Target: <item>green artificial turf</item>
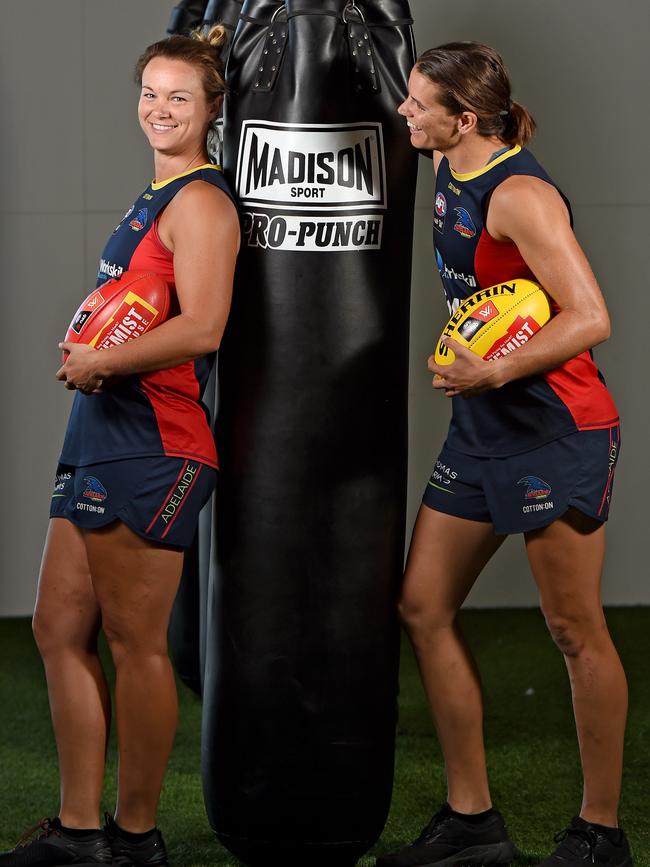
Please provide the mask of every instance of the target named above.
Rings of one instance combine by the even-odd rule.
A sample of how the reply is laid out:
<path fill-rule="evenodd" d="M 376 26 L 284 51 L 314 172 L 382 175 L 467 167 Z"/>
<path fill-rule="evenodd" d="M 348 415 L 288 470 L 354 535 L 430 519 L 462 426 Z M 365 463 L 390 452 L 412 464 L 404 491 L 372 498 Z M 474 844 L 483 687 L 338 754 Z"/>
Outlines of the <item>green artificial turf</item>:
<path fill-rule="evenodd" d="M 552 848 L 552 834 L 563 827 L 580 806 L 580 775 L 568 684 L 562 658 L 548 637 L 540 613 L 531 610 L 462 612 L 462 622 L 482 671 L 486 709 L 485 728 L 493 798 L 507 818 L 511 836 L 525 855 L 522 864 L 534 864 Z M 0 620 L 0 850 L 13 846 L 25 829 L 48 813 L 56 812 L 58 801 L 57 768 L 42 667 L 26 620 Z M 395 786 L 391 812 L 384 833 L 372 854 L 392 850 L 415 836 L 434 810 L 446 798 L 441 758 L 410 649 L 403 645 Z M 650 867 L 650 688 L 647 669 L 650 656 L 650 608 L 610 609 L 607 619 L 627 672 L 631 692 L 621 816 L 633 846 L 636 867 Z M 164 788 L 159 814 L 174 867 L 233 867 L 237 863 L 215 841 L 207 823 L 202 800 L 199 762 L 200 702 L 190 691 L 180 684 L 181 715 L 179 729 Z M 114 805 L 116 764 L 114 743 L 110 752 L 104 803 L 109 809 Z M 370 867 L 375 859 L 369 855 L 360 862 L 360 867 Z"/>

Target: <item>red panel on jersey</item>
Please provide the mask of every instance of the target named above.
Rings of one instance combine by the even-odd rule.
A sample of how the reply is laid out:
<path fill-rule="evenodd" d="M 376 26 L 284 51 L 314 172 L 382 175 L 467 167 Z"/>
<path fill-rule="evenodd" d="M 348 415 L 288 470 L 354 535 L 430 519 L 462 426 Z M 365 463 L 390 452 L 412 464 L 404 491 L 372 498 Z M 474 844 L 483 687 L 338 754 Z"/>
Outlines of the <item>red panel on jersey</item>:
<path fill-rule="evenodd" d="M 535 277 L 521 255 L 516 245 L 512 241 L 500 242 L 495 239 L 483 228 L 475 253 L 475 267 L 474 272 L 480 286 L 486 288 L 501 282 L 518 278 L 531 280 L 537 282 Z"/>
<path fill-rule="evenodd" d="M 598 370 L 589 352 L 586 351 L 571 359 L 555 370 L 547 372 L 544 376 L 549 385 L 570 411 L 578 429 L 583 430 L 604 428 L 617 424 L 619 420 L 617 408 L 609 391 L 598 375 Z"/>
<path fill-rule="evenodd" d="M 589 352 L 585 352 L 566 362 L 560 367 L 543 375 L 549 385 L 571 413 L 578 429 L 598 429 L 618 423 L 618 413 L 612 397 L 599 376 L 598 369 Z M 538 282 L 514 243 L 497 241 L 483 228 L 475 253 L 475 272 L 480 286 L 487 287 L 515 278 L 529 279 Z M 554 313 L 558 312 L 558 305 L 551 298 L 551 303 Z"/>
<path fill-rule="evenodd" d="M 164 451 L 167 456 L 191 457 L 214 468 L 218 467 L 216 447 L 202 407 L 200 403 L 200 387 L 193 360 L 175 367 L 140 375 L 140 383 L 154 411 Z M 172 295 L 172 310 L 177 304 L 172 253 L 162 242 L 158 234 L 158 218 L 136 249 L 130 264 L 131 269 L 154 271 L 168 282 Z"/>
<path fill-rule="evenodd" d="M 153 271 L 163 277 L 175 290 L 175 278 L 173 264 L 173 254 L 161 241 L 158 232 L 159 217 L 155 219 L 150 229 L 142 239 L 136 248 L 130 261 L 129 270 Z"/>

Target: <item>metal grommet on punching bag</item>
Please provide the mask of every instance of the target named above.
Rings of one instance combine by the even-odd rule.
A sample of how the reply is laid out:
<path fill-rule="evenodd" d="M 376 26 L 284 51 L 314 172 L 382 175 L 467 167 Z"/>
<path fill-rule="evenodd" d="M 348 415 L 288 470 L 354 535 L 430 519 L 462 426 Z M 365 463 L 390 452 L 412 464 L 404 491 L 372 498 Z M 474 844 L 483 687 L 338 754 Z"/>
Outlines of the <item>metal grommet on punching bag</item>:
<path fill-rule="evenodd" d="M 392 787 L 398 663 L 397 593 L 402 573 L 405 529 L 409 302 L 413 210 L 417 161 L 396 106 L 403 100 L 415 55 L 406 0 L 286 0 L 246 0 L 229 55 L 224 123 L 224 170 L 239 196 L 244 228 L 231 314 L 220 352 L 217 438 L 221 464 L 217 502 L 216 556 L 211 568 L 204 692 L 202 768 L 206 808 L 212 828 L 230 851 L 251 867 L 350 867 L 379 837 L 388 812 Z M 357 60 L 349 30 L 366 53 Z"/>

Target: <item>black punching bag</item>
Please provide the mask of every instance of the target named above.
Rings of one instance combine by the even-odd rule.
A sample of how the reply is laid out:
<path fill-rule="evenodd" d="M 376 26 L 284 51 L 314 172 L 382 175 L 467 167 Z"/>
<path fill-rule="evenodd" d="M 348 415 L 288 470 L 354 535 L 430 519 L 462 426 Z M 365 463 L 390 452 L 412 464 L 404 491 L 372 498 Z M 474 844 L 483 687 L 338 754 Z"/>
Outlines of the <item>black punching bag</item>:
<path fill-rule="evenodd" d="M 205 801 L 211 825 L 226 847 L 248 865 L 299 867 L 351 866 L 376 841 L 385 823 L 392 789 L 398 662 L 398 634 L 395 605 L 403 564 L 406 480 L 409 292 L 416 158 L 404 122 L 394 110 L 405 95 L 414 51 L 406 0 L 286 0 L 246 0 L 230 51 L 224 119 L 224 169 L 240 200 L 244 230 L 231 315 L 220 353 L 217 435 L 221 466 L 217 495 L 216 563 L 211 576 L 205 673 L 202 760 Z"/>
<path fill-rule="evenodd" d="M 172 10 L 167 28 L 168 35 L 179 34 L 188 35 L 192 30 L 201 25 L 205 13 L 208 0 L 181 0 Z"/>

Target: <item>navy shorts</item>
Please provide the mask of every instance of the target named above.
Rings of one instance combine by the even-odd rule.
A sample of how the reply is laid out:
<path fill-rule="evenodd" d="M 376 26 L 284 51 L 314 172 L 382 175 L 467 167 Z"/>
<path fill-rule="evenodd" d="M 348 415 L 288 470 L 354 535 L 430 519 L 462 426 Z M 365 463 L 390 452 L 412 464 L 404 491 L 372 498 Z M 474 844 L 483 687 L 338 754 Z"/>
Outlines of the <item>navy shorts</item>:
<path fill-rule="evenodd" d="M 527 452 L 508 457 L 484 458 L 463 454 L 444 446 L 437 460 L 423 497 L 423 503 L 434 510 L 471 520 L 491 522 L 497 534 L 521 533 L 546 526 L 560 517 L 571 507 L 601 522 L 607 521 L 616 465 L 620 448 L 620 427 L 615 426 L 607 429 L 576 432 Z"/>
<path fill-rule="evenodd" d="M 210 497 L 216 481 L 216 470 L 192 459 L 160 456 L 112 461 L 81 467 L 58 464 L 49 517 L 63 517 L 85 530 L 97 529 L 117 520 L 121 521 L 139 535 L 152 542 L 187 547 L 192 544 L 200 510 Z"/>

